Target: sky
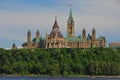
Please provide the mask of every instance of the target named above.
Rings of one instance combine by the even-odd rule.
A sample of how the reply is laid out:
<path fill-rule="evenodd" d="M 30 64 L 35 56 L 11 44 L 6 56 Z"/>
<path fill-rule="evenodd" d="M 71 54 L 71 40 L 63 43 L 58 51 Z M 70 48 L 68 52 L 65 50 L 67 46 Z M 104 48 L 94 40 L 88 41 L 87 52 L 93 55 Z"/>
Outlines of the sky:
<path fill-rule="evenodd" d="M 57 16 L 57 20 L 61 31 L 64 37 L 66 36 L 67 22 L 67 20 L 69 16 L 69 11 L 70 9 L 69 4 L 72 4 L 72 8 L 73 16 L 75 23 L 75 35 L 77 36 L 81 34 L 83 28 L 86 28 L 87 34 L 90 33 L 91 35 L 91 31 L 93 27 L 96 29 L 96 35 L 97 37 L 101 36 L 105 36 L 106 37 L 107 45 L 111 42 L 120 42 L 120 0 L 0 0 L 0 48 L 10 48 L 14 42 L 17 46 L 21 47 L 22 43 L 26 42 L 27 32 L 30 28 L 32 34 L 32 38 L 36 37 L 35 36 L 36 30 L 39 29 L 42 36 L 43 37 L 45 37 L 46 32 L 50 33 L 55 19 L 55 16 Z"/>

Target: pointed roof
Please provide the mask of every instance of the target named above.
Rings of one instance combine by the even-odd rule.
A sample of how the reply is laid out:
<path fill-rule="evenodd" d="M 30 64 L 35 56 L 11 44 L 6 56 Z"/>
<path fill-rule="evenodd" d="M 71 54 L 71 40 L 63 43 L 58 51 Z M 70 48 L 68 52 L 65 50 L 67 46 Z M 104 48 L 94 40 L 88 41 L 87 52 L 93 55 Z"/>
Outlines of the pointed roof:
<path fill-rule="evenodd" d="M 17 49 L 17 47 L 15 43 L 12 44 L 12 49 Z"/>
<path fill-rule="evenodd" d="M 39 32 L 39 29 L 37 29 L 36 32 Z"/>
<path fill-rule="evenodd" d="M 72 8 L 70 8 L 69 16 L 69 20 L 72 21 L 73 20 L 72 13 Z"/>
<path fill-rule="evenodd" d="M 87 39 L 87 40 L 91 40 L 92 38 L 90 34 L 88 34 Z"/>
<path fill-rule="evenodd" d="M 53 27 L 53 29 L 58 28 L 59 28 L 57 20 L 57 17 L 55 17 L 55 21 Z"/>
<path fill-rule="evenodd" d="M 16 46 L 14 42 L 12 46 Z"/>
<path fill-rule="evenodd" d="M 31 32 L 29 28 L 28 32 Z"/>
<path fill-rule="evenodd" d="M 86 31 L 85 27 L 84 29 L 83 27 L 83 31 Z"/>
<path fill-rule="evenodd" d="M 52 37 L 53 38 L 57 36 L 59 38 L 63 38 L 63 34 L 62 36 L 60 29 L 59 31 L 59 27 L 57 21 L 57 17 L 55 17 L 55 20 L 52 31 L 51 30 L 50 37 Z"/>
<path fill-rule="evenodd" d="M 95 32 L 95 28 L 93 26 L 92 32 Z"/>

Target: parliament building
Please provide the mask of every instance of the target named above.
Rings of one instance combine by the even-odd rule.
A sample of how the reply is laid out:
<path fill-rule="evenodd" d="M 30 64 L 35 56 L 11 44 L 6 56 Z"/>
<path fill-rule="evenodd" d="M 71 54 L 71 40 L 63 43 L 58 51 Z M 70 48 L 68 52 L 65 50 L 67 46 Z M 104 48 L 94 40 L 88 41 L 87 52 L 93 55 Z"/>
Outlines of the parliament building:
<path fill-rule="evenodd" d="M 28 30 L 27 35 L 27 42 L 26 42 L 22 44 L 23 48 L 31 49 L 32 48 L 47 48 L 45 49 L 50 48 L 88 48 L 97 47 L 101 47 L 105 48 L 106 46 L 106 42 L 105 37 L 101 36 L 98 38 L 96 38 L 96 31 L 94 27 L 91 31 L 91 36 L 89 33 L 87 36 L 86 31 L 86 30 L 87 29 L 83 28 L 82 33 L 83 34 L 79 36 L 75 36 L 75 30 L 74 26 L 75 28 L 74 20 L 72 14 L 72 9 L 70 9 L 68 21 L 67 19 L 67 27 L 66 34 L 67 32 L 67 37 L 64 37 L 61 32 L 60 29 L 59 25 L 58 24 L 57 19 L 56 17 L 51 31 L 50 34 L 47 32 L 46 33 L 46 38 L 42 38 L 40 35 L 40 33 L 38 29 L 36 32 L 36 37 L 32 39 L 31 36 L 31 32 L 32 31 Z"/>

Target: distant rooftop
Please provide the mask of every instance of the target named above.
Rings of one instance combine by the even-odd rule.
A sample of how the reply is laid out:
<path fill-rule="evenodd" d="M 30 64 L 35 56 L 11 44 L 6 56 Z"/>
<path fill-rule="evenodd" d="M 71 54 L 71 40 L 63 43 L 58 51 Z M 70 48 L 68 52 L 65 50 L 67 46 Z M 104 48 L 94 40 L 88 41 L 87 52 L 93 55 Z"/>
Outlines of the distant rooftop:
<path fill-rule="evenodd" d="M 119 44 L 120 46 L 120 42 L 112 42 L 109 44 L 117 44 L 115 45 Z"/>

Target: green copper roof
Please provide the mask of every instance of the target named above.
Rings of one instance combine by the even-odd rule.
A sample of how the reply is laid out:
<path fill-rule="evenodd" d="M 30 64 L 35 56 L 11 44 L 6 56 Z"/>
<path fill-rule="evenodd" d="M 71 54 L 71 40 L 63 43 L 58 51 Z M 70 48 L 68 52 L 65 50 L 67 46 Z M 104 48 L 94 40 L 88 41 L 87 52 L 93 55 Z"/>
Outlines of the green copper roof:
<path fill-rule="evenodd" d="M 97 39 L 98 41 L 103 39 L 103 37 L 101 36 Z"/>
<path fill-rule="evenodd" d="M 21 45 L 23 46 L 27 46 L 27 42 L 26 42 Z"/>
<path fill-rule="evenodd" d="M 38 42 L 36 43 L 43 42 L 44 42 L 44 39 L 40 38 L 33 38 L 32 42 L 33 40 L 33 43 Z"/>
<path fill-rule="evenodd" d="M 69 19 L 71 22 L 73 20 L 72 13 L 72 9 L 70 7 Z"/>
<path fill-rule="evenodd" d="M 39 30 L 38 28 L 36 32 L 39 32 Z"/>
<path fill-rule="evenodd" d="M 84 41 L 83 37 L 67 37 L 65 38 L 67 41 L 74 42 L 83 42 Z"/>

